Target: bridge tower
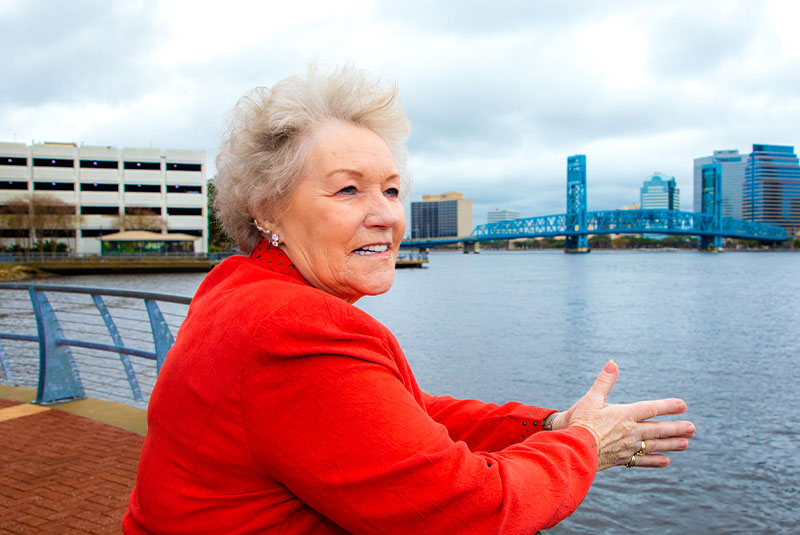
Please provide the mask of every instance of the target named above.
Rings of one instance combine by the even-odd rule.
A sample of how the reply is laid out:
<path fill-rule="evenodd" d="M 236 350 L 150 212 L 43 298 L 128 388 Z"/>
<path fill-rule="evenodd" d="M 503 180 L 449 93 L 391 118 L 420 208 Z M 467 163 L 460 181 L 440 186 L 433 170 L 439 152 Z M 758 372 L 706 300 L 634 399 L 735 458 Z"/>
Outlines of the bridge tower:
<path fill-rule="evenodd" d="M 722 228 L 721 222 L 722 216 L 721 165 L 717 163 L 702 166 L 701 171 L 702 197 L 702 213 L 707 214 L 712 216 L 712 229 L 716 232 Z M 701 236 L 701 250 L 720 251 L 723 249 L 723 241 L 721 236 L 717 234 L 713 236 Z"/>
<path fill-rule="evenodd" d="M 581 234 L 566 236 L 565 245 L 565 253 L 584 253 L 589 252 L 587 230 L 587 203 L 586 180 L 586 155 L 575 155 L 567 158 L 567 193 L 566 226 L 567 231 L 577 231 Z"/>

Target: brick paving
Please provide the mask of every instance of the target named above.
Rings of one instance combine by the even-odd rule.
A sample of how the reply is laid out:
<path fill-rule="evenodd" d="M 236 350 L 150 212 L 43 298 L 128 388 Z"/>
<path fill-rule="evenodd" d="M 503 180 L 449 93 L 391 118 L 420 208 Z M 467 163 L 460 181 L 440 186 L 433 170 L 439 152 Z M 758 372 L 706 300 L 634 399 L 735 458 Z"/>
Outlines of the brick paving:
<path fill-rule="evenodd" d="M 0 534 L 16 535 L 27 534 L 121 534 L 120 525 L 130 491 L 134 484 L 137 464 L 143 437 L 134 433 L 59 410 L 48 410 L 0 422 Z M 0 400 L 0 410 L 20 404 L 12 401 Z"/>

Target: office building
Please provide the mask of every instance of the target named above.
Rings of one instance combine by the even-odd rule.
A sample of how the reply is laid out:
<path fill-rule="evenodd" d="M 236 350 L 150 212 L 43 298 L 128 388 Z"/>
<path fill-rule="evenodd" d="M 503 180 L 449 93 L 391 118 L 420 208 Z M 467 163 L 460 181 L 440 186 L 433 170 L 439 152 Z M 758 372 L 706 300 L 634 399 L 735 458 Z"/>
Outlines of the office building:
<path fill-rule="evenodd" d="M 800 233 L 800 166 L 793 146 L 754 144 L 753 149 L 747 160 L 742 194 L 743 198 L 742 210 L 744 219 L 757 222 L 782 226 L 790 236 Z"/>
<path fill-rule="evenodd" d="M 487 213 L 487 223 L 492 223 L 511 220 L 519 219 L 519 213 L 520 212 L 506 209 L 495 209 Z"/>
<path fill-rule="evenodd" d="M 680 210 L 680 193 L 674 177 L 668 179 L 663 173 L 655 173 L 650 179 L 645 181 L 640 192 L 640 203 L 641 209 Z"/>
<path fill-rule="evenodd" d="M 729 217 L 742 219 L 742 183 L 744 182 L 747 159 L 746 155 L 740 154 L 738 150 L 714 150 L 713 155 L 694 159 L 694 173 L 693 212 L 702 212 L 702 167 L 709 165 L 718 165 L 721 178 L 721 185 L 720 189 L 722 217 Z"/>
<path fill-rule="evenodd" d="M 101 236 L 123 230 L 146 230 L 164 233 L 178 233 L 196 236 L 194 252 L 207 253 L 208 231 L 206 212 L 207 192 L 205 172 L 205 155 L 204 151 L 93 146 L 80 146 L 70 143 L 41 143 L 30 145 L 22 143 L 0 143 L 0 206 L 29 201 L 34 198 L 54 206 L 46 206 L 60 216 L 51 218 L 49 225 L 26 224 L 25 218 L 8 216 L 9 209 L 5 209 L 5 222 L 0 228 L 0 244 L 8 247 L 16 244 L 52 240 L 66 242 L 73 253 L 101 253 Z"/>
<path fill-rule="evenodd" d="M 429 238 L 463 236 L 469 235 L 473 229 L 472 216 L 472 201 L 464 198 L 462 193 L 451 193 L 422 195 L 422 202 L 411 202 L 411 233 L 412 239 L 419 238 Z"/>

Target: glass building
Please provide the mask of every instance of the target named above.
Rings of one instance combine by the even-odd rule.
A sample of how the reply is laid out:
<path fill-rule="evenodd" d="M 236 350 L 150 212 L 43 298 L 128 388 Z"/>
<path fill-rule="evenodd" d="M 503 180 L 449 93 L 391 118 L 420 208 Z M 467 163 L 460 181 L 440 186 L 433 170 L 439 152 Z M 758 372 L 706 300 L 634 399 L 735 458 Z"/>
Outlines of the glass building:
<path fill-rule="evenodd" d="M 747 162 L 747 156 L 742 154 L 737 150 L 714 150 L 713 155 L 694 159 L 693 212 L 703 212 L 703 197 L 702 170 L 704 166 L 717 165 L 721 179 L 720 193 L 722 200 L 721 204 L 722 216 L 742 219 L 742 184 L 745 178 L 745 170 Z"/>
<path fill-rule="evenodd" d="M 640 203 L 641 209 L 680 210 L 680 192 L 674 177 L 668 179 L 663 173 L 656 173 L 648 180 L 644 181 L 640 194 Z"/>
<path fill-rule="evenodd" d="M 742 193 L 743 201 L 742 206 L 743 218 L 750 221 L 780 225 L 792 236 L 800 232 L 800 165 L 793 146 L 754 144 L 752 153 L 748 157 Z"/>
<path fill-rule="evenodd" d="M 424 195 L 422 202 L 411 202 L 411 238 L 430 238 L 464 236 L 469 235 L 473 229 L 472 222 L 472 200 L 463 199 L 463 194 L 459 193 L 438 194 Z"/>

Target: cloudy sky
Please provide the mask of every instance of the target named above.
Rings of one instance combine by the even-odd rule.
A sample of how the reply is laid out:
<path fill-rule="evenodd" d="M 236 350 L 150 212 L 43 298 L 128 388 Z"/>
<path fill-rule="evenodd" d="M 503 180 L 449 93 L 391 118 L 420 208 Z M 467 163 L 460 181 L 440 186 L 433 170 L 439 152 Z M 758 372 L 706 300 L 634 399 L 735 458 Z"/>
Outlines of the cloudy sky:
<path fill-rule="evenodd" d="M 474 201 L 475 224 L 484 222 L 488 209 L 509 207 L 527 216 L 564 212 L 566 160 L 572 154 L 587 154 L 589 209 L 613 209 L 638 201 L 641 182 L 657 170 L 678 179 L 683 209 L 691 209 L 693 159 L 723 148 L 749 152 L 753 143 L 800 144 L 800 1 L 710 1 L 427 1 L 423 0 L 329 1 L 74 1 L 0 0 L 0 47 L 3 51 L 4 74 L 0 79 L 0 141 L 66 141 L 90 145 L 204 149 L 212 177 L 213 161 L 224 115 L 245 91 L 303 71 L 309 59 L 330 65 L 348 62 L 397 81 L 412 123 L 410 148 L 415 200 L 423 194 L 459 190 Z"/>

